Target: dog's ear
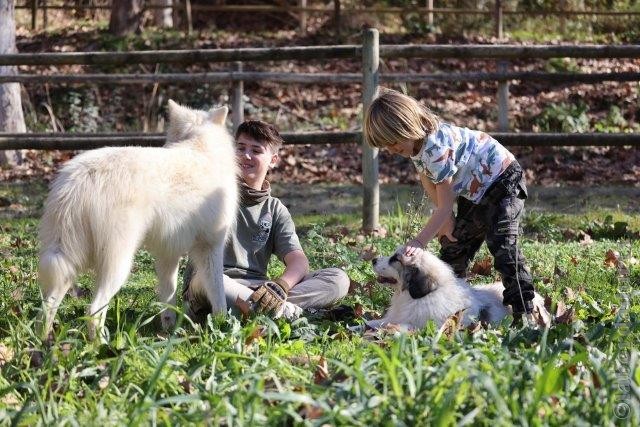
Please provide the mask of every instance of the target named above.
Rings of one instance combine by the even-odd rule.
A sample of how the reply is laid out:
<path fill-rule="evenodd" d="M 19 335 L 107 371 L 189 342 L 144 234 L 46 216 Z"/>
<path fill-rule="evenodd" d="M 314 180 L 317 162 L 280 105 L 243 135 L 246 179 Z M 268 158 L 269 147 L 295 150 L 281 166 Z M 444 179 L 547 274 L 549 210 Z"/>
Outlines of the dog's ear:
<path fill-rule="evenodd" d="M 403 288 L 409 291 L 410 295 L 413 299 L 420 299 L 436 289 L 436 284 L 429 275 L 412 266 L 405 266 L 403 273 Z"/>
<path fill-rule="evenodd" d="M 170 99 L 168 102 L 168 108 L 169 122 L 170 124 L 183 123 L 189 123 L 193 121 L 194 114 L 192 110 L 187 107 L 181 105 Z"/>
<path fill-rule="evenodd" d="M 209 111 L 209 117 L 211 122 L 218 125 L 224 125 L 225 123 L 228 112 L 228 108 L 225 106 L 221 106 L 223 107 L 214 108 L 210 110 Z"/>

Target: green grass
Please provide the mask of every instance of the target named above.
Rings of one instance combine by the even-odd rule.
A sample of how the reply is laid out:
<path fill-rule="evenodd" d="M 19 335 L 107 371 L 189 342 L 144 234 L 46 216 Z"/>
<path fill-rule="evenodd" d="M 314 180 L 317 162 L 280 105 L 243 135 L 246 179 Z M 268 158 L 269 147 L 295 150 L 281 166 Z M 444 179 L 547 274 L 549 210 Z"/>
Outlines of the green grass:
<path fill-rule="evenodd" d="M 638 216 L 616 211 L 596 211 L 573 215 L 544 212 L 528 215 L 520 244 L 527 257 L 539 291 L 575 310 L 575 320 L 545 332 L 509 326 L 508 320 L 496 328 L 474 332 L 460 331 L 448 338 L 431 325 L 414 334 L 399 334 L 389 331 L 369 336 L 350 332 L 345 328 L 361 321 L 335 322 L 309 317 L 290 323 L 261 316 L 240 320 L 233 317 L 210 318 L 205 326 L 194 325 L 180 316 L 180 326 L 170 336 L 159 331 L 157 315 L 161 307 L 155 303 L 152 258 L 141 250 L 128 283 L 111 303 L 107 323 L 111 339 L 106 346 L 86 342 L 84 311 L 89 297 L 66 297 L 58 315 L 55 342 L 47 349 L 34 334 L 33 322 L 40 300 L 37 284 L 37 220 L 32 217 L 0 220 L 0 413 L 1 424 L 27 425 L 68 423 L 74 425 L 154 424 L 347 425 L 520 425 L 631 425 L 640 421 L 639 301 L 640 251 Z M 367 316 L 381 314 L 388 303 L 389 291 L 377 284 L 369 263 L 359 256 L 365 249 L 387 255 L 418 226 L 420 218 L 398 211 L 381 219 L 389 234 L 384 238 L 359 235 L 357 216 L 350 215 L 296 217 L 312 267 L 343 266 L 356 284 L 356 292 L 344 301 L 351 305 L 361 304 Z M 620 277 L 615 267 L 604 264 L 608 250 L 617 250 L 630 272 Z M 93 277 L 84 274 L 78 281 L 80 290 L 90 289 Z M 594 242 L 582 245 L 582 232 L 591 232 Z M 626 418 L 615 418 L 626 406 L 632 411 Z M 283 267 L 279 263 L 271 264 L 272 273 Z M 484 247 L 478 257 L 489 254 Z"/>

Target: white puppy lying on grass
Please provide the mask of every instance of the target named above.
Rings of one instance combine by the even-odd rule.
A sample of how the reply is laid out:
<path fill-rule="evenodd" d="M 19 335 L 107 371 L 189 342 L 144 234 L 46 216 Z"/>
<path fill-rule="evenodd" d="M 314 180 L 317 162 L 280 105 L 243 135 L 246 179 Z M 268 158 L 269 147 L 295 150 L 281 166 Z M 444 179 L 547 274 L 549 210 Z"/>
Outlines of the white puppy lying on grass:
<path fill-rule="evenodd" d="M 465 327 L 474 322 L 498 323 L 511 312 L 510 308 L 502 304 L 502 295 L 504 288 L 500 281 L 488 285 L 470 286 L 465 280 L 457 278 L 448 264 L 426 250 L 419 251 L 411 256 L 404 255 L 404 247 L 400 247 L 391 257 L 379 257 L 372 260 L 373 268 L 378 276 L 378 281 L 393 287 L 395 291 L 388 310 L 383 318 L 367 322 L 368 327 L 378 328 L 388 324 L 395 324 L 412 329 L 421 329 L 432 319 L 439 328 L 449 318 L 462 310 L 461 326 Z M 533 301 L 534 315 L 538 323 L 548 327 L 551 322 L 551 317 L 544 306 L 544 299 L 536 293 Z"/>

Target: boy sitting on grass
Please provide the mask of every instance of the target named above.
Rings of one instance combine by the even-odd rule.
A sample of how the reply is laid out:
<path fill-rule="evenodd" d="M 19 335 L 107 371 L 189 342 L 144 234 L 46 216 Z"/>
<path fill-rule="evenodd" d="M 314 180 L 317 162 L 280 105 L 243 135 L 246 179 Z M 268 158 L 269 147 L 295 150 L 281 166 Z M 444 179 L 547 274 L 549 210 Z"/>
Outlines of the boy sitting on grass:
<path fill-rule="evenodd" d="M 279 158 L 278 151 L 283 141 L 275 127 L 262 121 L 250 120 L 241 124 L 236 133 L 236 149 L 238 164 L 240 168 L 240 203 L 235 230 L 229 238 L 224 252 L 224 289 L 228 307 L 272 314 L 275 318 L 283 316 L 288 319 L 294 319 L 301 315 L 303 309 L 319 309 L 328 307 L 347 294 L 350 282 L 346 273 L 338 268 L 328 268 L 309 272 L 309 262 L 301 246 L 289 211 L 279 200 L 270 194 L 270 183 L 265 179 L 269 169 L 276 166 Z M 212 309 L 205 295 L 189 291 L 192 280 L 198 280 L 198 274 L 189 263 L 184 275 L 184 297 L 187 315 L 195 321 L 202 321 Z M 282 275 L 272 280 L 267 275 L 267 266 L 273 253 L 286 265 Z"/>

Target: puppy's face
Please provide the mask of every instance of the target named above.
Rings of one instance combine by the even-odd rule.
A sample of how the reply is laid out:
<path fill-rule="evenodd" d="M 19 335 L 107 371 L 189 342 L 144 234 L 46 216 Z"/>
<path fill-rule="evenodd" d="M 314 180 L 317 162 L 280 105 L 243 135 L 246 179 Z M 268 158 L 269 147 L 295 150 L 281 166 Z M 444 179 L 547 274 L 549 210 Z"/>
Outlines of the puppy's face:
<path fill-rule="evenodd" d="M 424 252 L 420 251 L 410 256 L 404 255 L 404 247 L 399 247 L 391 257 L 379 257 L 372 260 L 373 268 L 377 275 L 378 282 L 390 285 L 399 290 L 404 291 L 409 291 L 411 297 L 415 299 L 423 297 L 437 288 L 437 285 L 430 275 L 418 267 L 420 256 L 429 255 Z"/>

